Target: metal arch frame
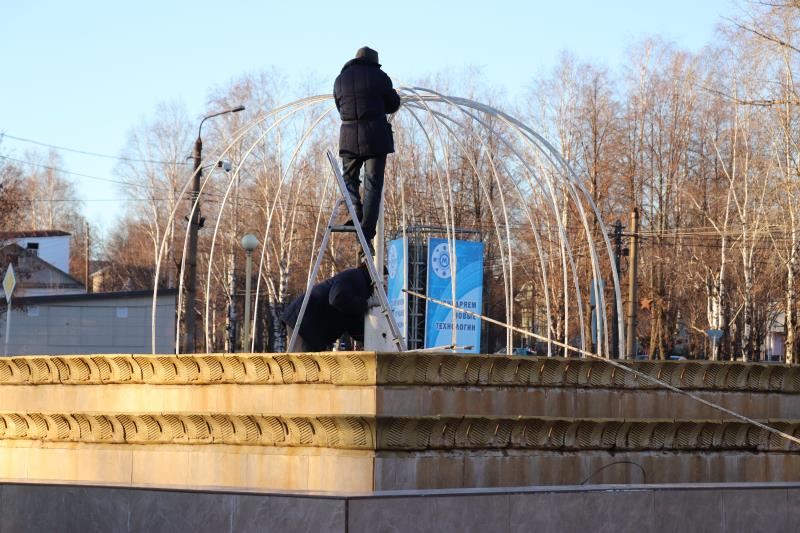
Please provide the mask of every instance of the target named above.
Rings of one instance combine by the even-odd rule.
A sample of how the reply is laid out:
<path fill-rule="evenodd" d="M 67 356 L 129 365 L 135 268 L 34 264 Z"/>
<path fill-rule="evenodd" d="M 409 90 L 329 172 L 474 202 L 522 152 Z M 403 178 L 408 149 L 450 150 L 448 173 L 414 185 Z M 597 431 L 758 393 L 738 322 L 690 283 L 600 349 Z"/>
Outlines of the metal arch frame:
<path fill-rule="evenodd" d="M 539 232 L 533 221 L 529 206 L 524 201 L 522 204 L 525 208 L 526 215 L 529 221 L 537 246 L 543 278 L 543 286 L 548 287 L 547 276 L 547 267 L 541 247 Z M 511 152 L 515 154 L 534 178 L 538 186 L 544 189 L 544 187 L 528 164 L 504 136 L 499 135 L 499 139 Z M 561 239 L 567 243 L 567 250 L 570 249 L 558 210 L 558 205 L 553 195 L 549 204 L 553 209 L 558 228 Z M 581 327 L 581 335 L 582 347 L 585 349 L 584 325 L 579 285 L 576 285 L 578 304 L 579 316 Z M 550 314 L 550 308 L 549 295 L 548 291 L 544 291 L 547 313 Z M 461 109 L 461 111 L 477 121 L 485 125 L 481 119 L 470 112 Z M 511 181 L 521 199 L 523 197 L 522 192 L 519 188 L 519 184 L 512 180 Z M 571 264 L 573 274 L 573 278 L 577 280 L 576 266 L 572 260 Z M 552 331 L 548 323 L 548 338 L 552 340 Z M 551 343 L 548 341 L 548 355 L 552 355 L 551 348 Z M 500 185 L 495 168 L 493 174 L 498 181 L 498 187 Z M 455 121 L 452 118 L 441 115 L 442 117 Z M 513 314 L 509 322 L 513 324 Z M 566 254 L 561 258 L 566 261 Z M 566 269 L 566 262 L 564 265 Z"/>
<path fill-rule="evenodd" d="M 558 182 L 575 205 L 585 233 L 595 284 L 602 276 L 596 247 L 589 226 L 584 200 L 597 219 L 609 257 L 613 256 L 606 230 L 598 209 L 576 174 L 554 147 L 540 135 L 513 117 L 488 105 L 463 98 L 443 95 L 430 89 L 400 86 L 397 91 L 407 94 L 404 108 L 419 127 L 428 143 L 434 171 L 439 185 L 439 194 L 448 231 L 448 243 L 452 247 L 454 222 L 453 188 L 449 162 L 451 155 L 445 137 L 454 140 L 464 150 L 454 127 L 463 128 L 463 124 L 452 116 L 432 107 L 438 105 L 456 109 L 459 113 L 476 121 L 481 127 L 495 135 L 525 169 L 524 175 L 532 191 L 540 189 L 554 216 L 560 242 L 565 283 L 568 263 L 572 272 L 578 304 L 578 317 L 581 324 L 581 344 L 585 347 L 581 293 L 573 252 L 560 216 L 561 210 L 556 192 L 556 176 L 547 171 L 538 173 L 524 155 L 517 150 L 521 147 L 505 136 L 511 132 L 529 148 L 537 163 L 564 175 L 565 179 Z M 214 164 L 220 160 L 255 127 L 274 117 L 276 121 L 249 146 L 232 175 L 218 211 L 208 263 L 213 264 L 217 234 L 231 188 L 253 150 L 270 132 L 302 110 L 331 100 L 331 95 L 319 95 L 306 98 L 275 108 L 258 119 L 234 132 L 232 141 L 221 151 Z M 477 133 L 471 132 L 487 155 L 491 169 L 491 178 L 501 185 L 499 166 L 513 185 L 533 231 L 544 285 L 547 286 L 547 268 L 538 231 L 518 178 L 513 176 L 503 159 L 497 157 Z M 505 198 L 500 198 L 507 242 L 503 245 L 495 206 L 489 206 L 502 256 L 508 251 L 508 267 L 503 263 L 504 292 L 507 318 L 513 324 L 513 302 L 508 302 L 513 290 L 513 257 Z M 331 106 L 310 126 L 297 144 L 277 186 L 281 188 L 305 142 L 330 111 Z M 206 285 L 205 338 L 209 342 L 208 311 L 212 284 L 209 270 Z M 278 197 L 271 204 L 262 242 L 267 243 Z M 434 137 L 430 136 L 423 121 L 413 112 L 414 108 L 427 113 L 431 120 Z M 598 304 L 595 309 L 596 316 L 601 319 L 605 316 L 605 301 L 603 292 L 598 290 Z M 157 281 L 166 246 L 166 235 L 160 243 L 156 267 Z M 615 296 L 619 309 L 622 305 L 618 274 L 612 269 Z M 477 168 L 477 160 L 466 158 L 478 176 L 482 193 L 486 194 L 486 183 Z M 257 298 L 263 272 L 266 246 L 262 246 L 256 291 Z M 505 133 L 488 124 L 482 117 L 490 117 L 509 130 Z M 608 355 L 608 320 L 602 320 L 605 351 Z M 184 238 L 184 253 L 181 263 L 179 289 L 183 288 L 186 242 Z M 618 321 L 620 345 L 624 346 L 624 320 L 620 315 Z M 167 220 L 167 224 L 174 222 L 177 211 L 177 202 Z M 154 342 L 156 309 L 154 304 L 151 328 Z M 201 185 L 200 194 L 204 191 L 211 178 L 208 174 Z M 545 290 L 545 304 L 550 315 L 549 293 Z M 179 290 L 178 321 L 179 325 L 182 294 Z M 569 306 L 569 300 L 563 309 L 568 323 Z M 548 321 L 547 337 L 552 340 L 552 327 Z M 185 194 L 191 181 L 191 175 L 180 194 Z M 194 214 L 200 196 L 191 207 Z M 157 283 L 154 283 L 154 302 L 157 295 Z M 176 327 L 176 341 L 180 338 L 180 330 Z M 444 159 L 444 172 L 440 166 L 440 158 Z M 604 351 L 598 341 L 598 355 Z M 253 317 L 254 326 L 257 319 L 256 312 Z M 176 342 L 176 354 L 180 345 Z"/>
<path fill-rule="evenodd" d="M 224 157 L 232 147 L 250 131 L 267 119 L 284 111 L 303 104 L 313 105 L 314 103 L 323 102 L 330 99 L 330 95 L 319 95 L 309 97 L 277 107 L 258 119 L 234 132 L 233 139 L 217 158 L 206 156 L 199 167 L 207 166 L 210 161 L 214 160 L 212 165 L 216 166 Z M 151 317 L 152 353 L 156 353 L 156 330 L 158 282 L 161 266 L 166 248 L 167 237 L 165 232 L 160 244 L 155 266 L 153 298 Z M 184 242 L 181 265 L 179 276 L 179 286 L 177 307 L 176 334 L 176 354 L 180 353 L 179 338 L 180 332 L 179 328 L 182 297 L 183 279 L 185 268 L 186 251 L 188 239 L 186 236 Z M 202 182 L 197 198 L 192 204 L 189 216 L 190 220 L 196 211 L 199 200 L 210 178 L 209 173 Z M 193 180 L 194 172 L 188 176 L 178 198 L 182 198 L 187 192 Z M 166 222 L 165 227 L 174 222 L 180 202 L 176 202 Z M 239 164 L 236 170 L 237 174 L 243 164 Z"/>

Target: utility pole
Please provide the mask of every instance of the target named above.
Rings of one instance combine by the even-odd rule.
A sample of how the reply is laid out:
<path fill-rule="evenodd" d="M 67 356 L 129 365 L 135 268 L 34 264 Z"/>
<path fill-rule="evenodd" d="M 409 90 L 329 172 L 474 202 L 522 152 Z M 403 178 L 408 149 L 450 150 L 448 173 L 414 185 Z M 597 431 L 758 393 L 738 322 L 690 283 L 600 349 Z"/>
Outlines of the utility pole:
<path fill-rule="evenodd" d="M 195 343 L 195 325 L 196 321 L 195 310 L 197 267 L 198 229 L 203 225 L 204 220 L 201 216 L 201 211 L 199 199 L 200 183 L 202 172 L 201 164 L 202 158 L 202 142 L 199 132 L 193 149 L 193 182 L 190 200 L 190 206 L 196 206 L 189 222 L 189 235 L 187 253 L 187 263 L 188 269 L 185 319 L 186 329 L 183 353 L 194 353 Z"/>
<path fill-rule="evenodd" d="M 89 262 L 90 239 L 89 231 L 88 222 L 84 222 L 85 235 L 84 258 L 84 265 L 85 269 L 84 280 L 84 285 L 87 293 L 93 292 L 89 286 L 89 268 L 90 260 Z"/>
<path fill-rule="evenodd" d="M 190 206 L 197 205 L 189 222 L 189 233 L 186 262 L 188 266 L 188 273 L 186 283 L 186 309 L 184 317 L 185 325 L 185 332 L 183 353 L 193 353 L 195 345 L 196 315 L 195 308 L 197 272 L 198 231 L 203 225 L 204 220 L 201 216 L 201 211 L 199 197 L 202 172 L 202 147 L 201 132 L 204 121 L 223 114 L 240 112 L 246 108 L 242 105 L 206 116 L 201 120 L 198 130 L 198 136 L 195 142 L 193 153 L 193 181 L 190 199 Z"/>
<path fill-rule="evenodd" d="M 612 336 L 611 358 L 618 359 L 620 355 L 619 350 L 619 330 L 618 326 L 619 318 L 619 310 L 617 304 L 616 294 L 612 297 L 613 307 L 613 317 L 611 330 Z M 613 267 L 617 274 L 619 280 L 620 266 L 620 257 L 622 253 L 622 225 L 621 221 L 617 220 L 614 225 L 614 263 Z"/>
<path fill-rule="evenodd" d="M 638 288 L 637 281 L 638 240 L 639 220 L 638 208 L 634 208 L 631 212 L 631 219 L 630 224 L 631 232 L 629 250 L 628 272 L 629 276 L 628 298 L 627 321 L 626 346 L 626 355 L 628 359 L 635 359 L 637 348 L 637 341 L 636 337 L 637 325 Z"/>

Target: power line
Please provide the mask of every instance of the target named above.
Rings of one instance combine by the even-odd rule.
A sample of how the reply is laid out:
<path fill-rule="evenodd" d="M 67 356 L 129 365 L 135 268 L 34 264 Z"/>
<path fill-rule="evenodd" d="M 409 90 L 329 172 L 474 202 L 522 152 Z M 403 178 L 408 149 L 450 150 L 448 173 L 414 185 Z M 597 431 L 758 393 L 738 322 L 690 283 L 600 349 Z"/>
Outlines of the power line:
<path fill-rule="evenodd" d="M 639 232 L 639 237 L 646 240 L 658 238 L 665 240 L 690 239 L 705 237 L 713 239 L 717 239 L 723 236 L 732 237 L 739 237 L 743 233 L 732 228 L 727 228 L 722 234 L 709 226 L 688 226 L 662 232 L 655 230 L 643 230 Z M 3 159 L 25 165 L 29 165 L 74 176 L 127 186 L 156 191 L 170 191 L 170 187 L 131 182 L 96 176 L 67 170 L 49 165 L 7 156 L 0 156 Z M 59 199 L 34 199 L 29 201 L 42 202 L 83 202 L 170 201 L 175 199 L 159 198 L 120 198 L 118 199 L 97 199 L 81 200 Z M 767 226 L 767 230 L 750 231 L 752 236 L 766 239 L 771 234 L 771 230 L 789 230 L 787 226 L 775 224 Z M 498 223 L 499 228 L 524 229 L 530 227 L 528 223 Z M 304 207 L 308 209 L 318 209 L 318 204 L 297 203 L 289 202 L 298 207 Z M 240 198 L 240 201 L 248 205 L 260 206 L 259 200 L 254 199 Z M 486 230 L 492 230 L 495 226 L 487 222 L 471 225 Z M 203 195 L 207 197 L 222 197 L 224 194 L 211 191 L 204 191 Z M 778 235 L 772 239 L 779 242 L 789 242 L 790 238 Z M 577 226 L 568 225 L 565 230 L 584 229 Z M 704 247 L 697 243 L 685 242 L 686 245 Z M 720 247 L 722 245 L 706 244 L 705 247 Z M 729 246 L 736 247 L 736 243 L 730 243 Z M 17 138 L 8 135 L 4 135 L 11 138 Z"/>
<path fill-rule="evenodd" d="M 8 138 L 14 140 L 63 151 L 85 155 L 128 162 L 135 162 L 170 165 L 186 165 L 186 162 L 176 161 L 168 161 L 144 159 L 132 158 L 121 156 L 117 156 L 65 147 L 25 138 L 19 137 L 5 133 L 0 133 L 0 141 L 4 138 Z"/>
<path fill-rule="evenodd" d="M 24 202 L 37 203 L 73 203 L 96 202 L 117 202 L 124 201 L 124 199 L 115 198 L 113 199 L 73 199 L 55 198 L 51 199 L 39 198 L 28 198 L 23 200 Z"/>
<path fill-rule="evenodd" d="M 75 172 L 52 166 L 25 160 L 0 155 L 0 159 L 3 159 L 21 164 L 29 165 L 70 175 L 112 183 L 156 191 L 167 192 L 172 190 L 167 186 L 162 186 L 136 183 L 106 178 Z M 121 202 L 130 201 L 171 201 L 174 199 L 162 198 L 123 198 L 116 200 Z M 320 205 L 316 204 L 287 202 L 298 207 L 305 207 L 309 209 L 318 209 Z M 239 198 L 239 201 L 250 205 L 261 206 L 259 199 Z M 205 191 L 202 193 L 204 197 L 216 197 L 222 198 L 225 194 L 212 191 Z M 85 200 L 54 200 L 40 199 L 36 201 L 69 201 L 80 202 Z M 206 201 L 217 202 L 221 201 L 211 198 L 207 198 Z M 229 196 L 229 206 L 233 201 L 233 197 Z M 97 201 L 113 201 L 112 199 Z"/>
<path fill-rule="evenodd" d="M 8 156 L 0 156 L 1 159 L 15 162 L 21 164 L 30 165 L 66 174 L 90 179 L 136 187 L 152 188 L 151 186 L 147 185 L 126 182 L 121 180 L 117 180 L 79 173 L 43 164 L 25 160 L 13 158 Z"/>
<path fill-rule="evenodd" d="M 107 178 L 80 173 L 36 162 L 0 155 L 0 159 L 3 159 L 25 165 L 29 165 L 70 175 L 117 184 L 151 190 L 169 192 L 171 190 L 169 186 L 164 186 L 145 184 Z M 219 193 L 212 191 L 203 191 L 203 196 L 217 196 L 222 197 L 224 193 Z M 145 198 L 141 199 L 137 198 L 123 198 L 119 201 L 134 200 L 159 200 L 157 199 Z M 257 200 L 240 199 L 240 201 L 256 202 Z M 178 192 L 173 190 L 171 192 Z"/>

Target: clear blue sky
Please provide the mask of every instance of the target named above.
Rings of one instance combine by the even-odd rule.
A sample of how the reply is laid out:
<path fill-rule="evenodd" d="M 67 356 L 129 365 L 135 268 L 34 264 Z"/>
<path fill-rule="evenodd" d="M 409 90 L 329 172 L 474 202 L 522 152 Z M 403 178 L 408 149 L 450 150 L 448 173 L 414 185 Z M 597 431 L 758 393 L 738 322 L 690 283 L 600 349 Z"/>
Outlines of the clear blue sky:
<path fill-rule="evenodd" d="M 201 116 L 208 91 L 248 71 L 278 67 L 293 79 L 318 79 L 317 92 L 328 92 L 342 64 L 364 43 L 378 50 L 386 72 L 399 79 L 413 81 L 446 69 L 457 71 L 469 66 L 481 66 L 488 82 L 511 96 L 521 93 L 536 74 L 551 67 L 565 49 L 581 60 L 604 64 L 613 69 L 624 63 L 626 48 L 645 37 L 657 35 L 693 51 L 712 41 L 716 26 L 736 10 L 730 0 L 616 0 L 548 1 L 532 0 L 448 1 L 332 1 L 302 0 L 260 1 L 229 0 L 225 2 L 152 0 L 128 2 L 75 0 L 5 1 L 0 27 L 0 62 L 3 74 L 0 86 L 0 132 L 69 148 L 116 155 L 122 149 L 128 130 L 151 112 L 160 100 L 182 100 L 192 115 Z M 91 221 L 103 227 L 113 223 L 120 208 L 118 185 L 72 176 Z M 114 161 L 62 152 L 68 171 L 113 179 Z M 18 158 L 30 145 L 6 138 L 0 147 L 3 153 Z"/>

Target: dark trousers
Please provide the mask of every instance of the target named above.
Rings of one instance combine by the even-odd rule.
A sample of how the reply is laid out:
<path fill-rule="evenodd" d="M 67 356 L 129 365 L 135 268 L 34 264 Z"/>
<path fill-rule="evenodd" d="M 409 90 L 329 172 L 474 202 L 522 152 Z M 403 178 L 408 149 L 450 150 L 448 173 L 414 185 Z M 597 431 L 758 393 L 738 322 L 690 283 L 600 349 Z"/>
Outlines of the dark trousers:
<path fill-rule="evenodd" d="M 366 239 L 371 242 L 375 235 L 381 200 L 386 159 L 386 155 L 381 155 L 368 158 L 342 156 L 343 172 L 343 177 L 360 222 Z M 362 205 L 360 193 L 360 172 L 363 165 L 364 169 L 364 200 Z"/>

